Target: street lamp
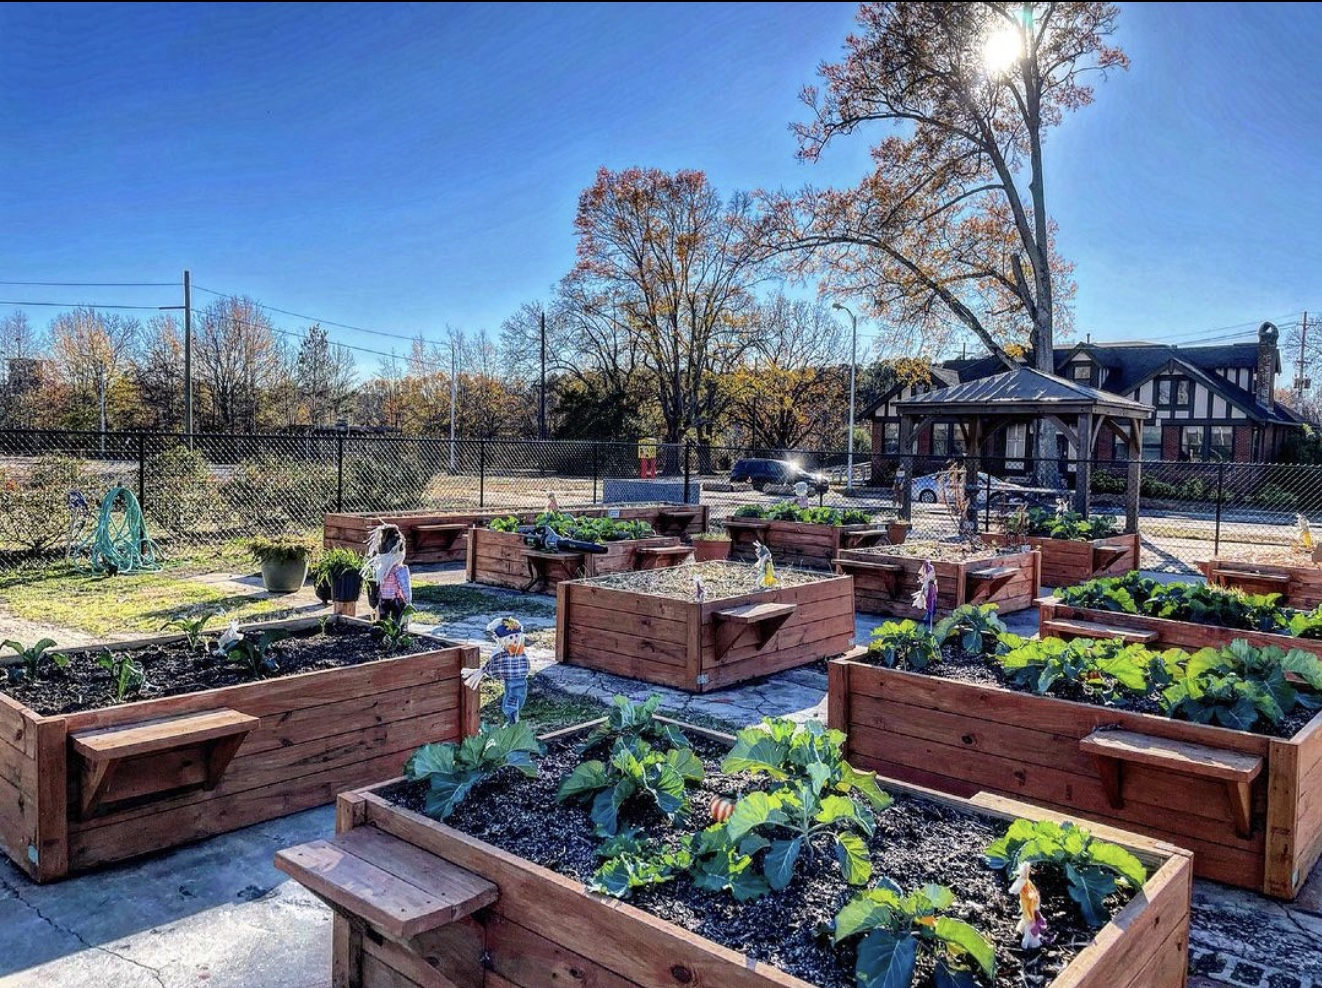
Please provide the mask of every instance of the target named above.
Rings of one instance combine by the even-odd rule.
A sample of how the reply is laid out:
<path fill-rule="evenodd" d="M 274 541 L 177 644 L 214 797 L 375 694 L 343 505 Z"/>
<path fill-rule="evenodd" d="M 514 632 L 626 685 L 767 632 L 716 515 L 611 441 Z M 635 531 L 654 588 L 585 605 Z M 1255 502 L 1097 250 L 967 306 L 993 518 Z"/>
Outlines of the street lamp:
<path fill-rule="evenodd" d="M 832 303 L 832 308 L 847 313 L 851 320 L 851 351 L 849 415 L 847 429 L 847 490 L 852 492 L 854 476 L 853 461 L 853 446 L 855 418 L 857 349 L 857 320 L 855 314 L 841 302 Z"/>

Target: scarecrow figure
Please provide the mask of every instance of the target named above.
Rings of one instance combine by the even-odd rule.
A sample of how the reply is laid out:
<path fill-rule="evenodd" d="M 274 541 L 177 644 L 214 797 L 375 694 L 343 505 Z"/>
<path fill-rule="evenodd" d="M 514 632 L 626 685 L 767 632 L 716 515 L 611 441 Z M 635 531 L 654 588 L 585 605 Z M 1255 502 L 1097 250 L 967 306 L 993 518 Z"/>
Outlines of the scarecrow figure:
<path fill-rule="evenodd" d="M 1041 948 L 1042 936 L 1047 927 L 1047 922 L 1041 911 L 1041 894 L 1030 876 L 1031 863 L 1025 862 L 1018 866 L 1015 880 L 1010 887 L 1010 893 L 1019 895 L 1020 917 L 1016 929 L 1022 936 L 1021 946 L 1024 950 Z"/>
<path fill-rule="evenodd" d="M 804 481 L 798 481 L 794 487 L 796 497 L 795 499 L 797 507 L 801 509 L 805 509 L 809 507 L 810 503 L 808 495 L 809 489 L 808 484 Z"/>
<path fill-rule="evenodd" d="M 700 603 L 705 602 L 706 598 L 706 588 L 700 576 L 694 574 L 693 578 L 694 590 L 694 601 Z"/>
<path fill-rule="evenodd" d="M 755 541 L 754 546 L 756 554 L 755 570 L 757 587 L 766 589 L 775 588 L 778 584 L 771 551 L 759 541 Z"/>
<path fill-rule="evenodd" d="M 1311 533 L 1311 528 L 1309 520 L 1304 514 L 1298 513 L 1296 518 L 1299 535 L 1299 542 L 1302 549 L 1306 552 L 1311 552 L 1314 548 L 1315 543 Z"/>
<path fill-rule="evenodd" d="M 548 514 L 558 514 L 560 510 L 555 492 L 553 491 L 547 491 L 547 505 L 546 510 Z"/>
<path fill-rule="evenodd" d="M 462 670 L 461 675 L 468 688 L 476 690 L 486 674 L 500 680 L 504 685 L 504 694 L 501 701 L 501 709 L 510 724 L 518 723 L 520 712 L 527 698 L 530 668 L 525 648 L 525 635 L 521 623 L 511 615 L 491 621 L 486 628 L 499 646 L 499 650 L 493 654 L 484 666 Z"/>
<path fill-rule="evenodd" d="M 406 544 L 401 530 L 394 524 L 382 524 L 373 530 L 368 541 L 362 572 L 365 579 L 375 583 L 379 589 L 378 615 L 382 618 L 387 617 L 397 623 L 404 619 L 404 611 L 412 602 L 411 576 L 409 568 L 405 564 Z"/>
<path fill-rule="evenodd" d="M 935 570 L 930 560 L 924 560 L 919 572 L 919 590 L 913 595 L 912 602 L 913 606 L 924 611 L 928 632 L 932 631 L 934 617 L 937 607 L 938 584 Z"/>

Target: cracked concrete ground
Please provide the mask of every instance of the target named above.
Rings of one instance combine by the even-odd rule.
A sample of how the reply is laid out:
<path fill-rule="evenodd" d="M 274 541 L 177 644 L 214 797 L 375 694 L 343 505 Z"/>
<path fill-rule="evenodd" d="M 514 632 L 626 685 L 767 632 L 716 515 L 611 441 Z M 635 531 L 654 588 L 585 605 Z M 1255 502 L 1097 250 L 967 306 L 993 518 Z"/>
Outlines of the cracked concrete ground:
<path fill-rule="evenodd" d="M 329 984 L 330 914 L 310 893 L 275 870 L 271 862 L 274 850 L 332 834 L 334 817 L 328 806 L 53 885 L 37 887 L 6 861 L 0 862 L 0 988 L 241 988 L 319 988 Z M 1285 904 L 1209 882 L 1195 882 L 1194 926 L 1191 936 L 1191 988 L 1322 988 L 1322 874 L 1316 872 L 1295 903 Z M 639 696 L 659 691 L 675 716 L 717 720 L 734 728 L 772 714 L 802 720 L 824 716 L 826 675 L 819 667 L 806 667 L 708 696 L 695 696 L 557 664 L 547 646 L 529 647 L 537 675 L 563 690 L 604 700 L 618 692 Z M 518 594 L 493 594 L 493 611 L 439 626 L 445 637 L 477 641 L 489 650 L 484 626 L 492 617 L 518 609 Z M 1036 613 L 1030 611 L 1008 617 L 1012 630 L 1025 635 L 1036 631 Z M 864 642 L 880 619 L 859 615 L 856 638 Z M 462 582 L 462 574 L 444 570 L 428 577 L 437 582 Z M 550 625 L 552 618 L 526 620 L 529 630 Z"/>

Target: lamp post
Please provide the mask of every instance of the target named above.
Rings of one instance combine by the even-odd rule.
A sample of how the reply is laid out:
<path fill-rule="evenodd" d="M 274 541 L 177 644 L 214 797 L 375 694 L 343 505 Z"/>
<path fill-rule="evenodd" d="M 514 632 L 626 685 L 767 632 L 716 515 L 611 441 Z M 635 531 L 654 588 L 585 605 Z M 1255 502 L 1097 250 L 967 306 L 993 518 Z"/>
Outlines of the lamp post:
<path fill-rule="evenodd" d="M 853 492 L 854 469 L 853 432 L 855 421 L 857 342 L 857 320 L 855 314 L 842 303 L 837 302 L 832 305 L 833 309 L 843 311 L 849 315 L 851 320 L 851 346 L 849 415 L 847 427 L 847 490 Z"/>

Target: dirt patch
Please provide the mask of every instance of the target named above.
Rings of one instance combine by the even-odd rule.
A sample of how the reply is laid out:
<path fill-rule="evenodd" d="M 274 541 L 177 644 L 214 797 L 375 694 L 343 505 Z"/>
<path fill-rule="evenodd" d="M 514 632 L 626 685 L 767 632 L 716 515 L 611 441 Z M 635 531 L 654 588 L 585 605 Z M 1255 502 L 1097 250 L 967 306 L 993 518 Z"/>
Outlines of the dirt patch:
<path fill-rule="evenodd" d="M 694 577 L 701 578 L 707 601 L 745 595 L 771 588 L 759 587 L 753 565 L 719 561 L 713 561 L 652 570 L 636 571 L 593 578 L 590 584 L 613 589 L 628 590 L 642 594 L 691 601 L 696 599 Z M 776 567 L 777 586 L 794 587 L 834 578 L 834 574 Z"/>
<path fill-rule="evenodd" d="M 72 655 L 65 669 L 48 662 L 42 664 L 37 680 L 0 686 L 1 691 L 39 713 L 46 715 L 74 712 L 252 682 L 255 678 L 245 667 L 182 641 L 130 649 L 119 647 Z M 270 647 L 269 654 L 276 662 L 277 672 L 265 678 L 275 678 L 317 670 L 352 666 L 431 650 L 444 646 L 436 640 L 412 634 L 402 646 L 387 652 L 368 627 L 335 623 L 300 631 Z M 130 655 L 141 664 L 147 680 L 136 695 L 116 699 L 111 672 L 97 664 L 100 654 Z"/>
<path fill-rule="evenodd" d="M 978 542 L 973 544 L 957 541 L 907 541 L 899 545 L 862 549 L 850 551 L 883 557 L 888 556 L 950 562 L 972 562 L 1020 552 L 1018 547 L 999 547 Z"/>
<path fill-rule="evenodd" d="M 900 795 L 891 808 L 879 814 L 876 836 L 869 842 L 875 880 L 884 875 L 908 890 L 933 882 L 951 887 L 957 898 L 952 913 L 975 926 L 996 945 L 999 988 L 1047 985 L 1092 938 L 1064 889 L 1044 868 L 1038 878 L 1051 937 L 1040 951 L 1022 951 L 1016 931 L 1018 898 L 1009 894 L 1006 878 L 983 865 L 983 849 L 1005 830 L 1001 821 L 960 813 L 942 804 Z M 833 947 L 823 925 L 858 891 L 843 882 L 828 843 L 817 842 L 788 888 L 743 905 L 727 894 L 699 890 L 685 877 L 634 893 L 630 904 L 823 988 L 854 988 L 854 946 Z M 599 864 L 597 843 L 586 807 L 557 805 L 558 782 L 585 757 L 604 757 L 596 750 L 580 757 L 573 748 L 578 739 L 556 741 L 541 762 L 541 776 L 530 780 L 509 769 L 478 786 L 447 823 L 455 828 L 579 881 L 587 880 Z M 715 795 L 735 798 L 757 787 L 750 778 L 720 773 L 721 745 L 708 741 L 696 745 L 708 772 L 704 783 L 690 789 L 691 806 L 705 808 Z M 627 803 L 620 819 L 673 848 L 709 822 L 705 809 L 697 809 L 689 826 L 674 829 L 654 810 L 642 809 Z M 383 792 L 387 799 L 421 812 L 426 787 L 403 783 Z M 915 985 L 931 986 L 931 961 L 923 958 Z"/>

